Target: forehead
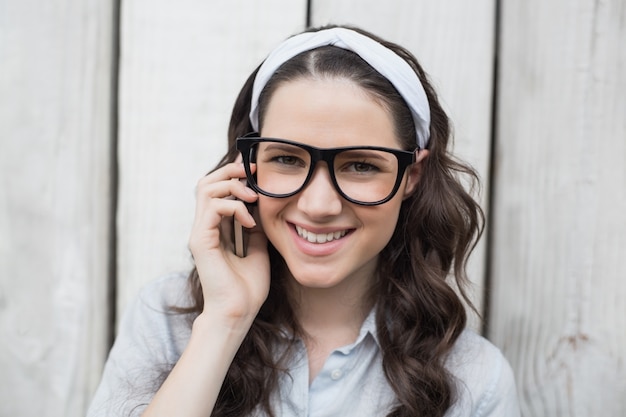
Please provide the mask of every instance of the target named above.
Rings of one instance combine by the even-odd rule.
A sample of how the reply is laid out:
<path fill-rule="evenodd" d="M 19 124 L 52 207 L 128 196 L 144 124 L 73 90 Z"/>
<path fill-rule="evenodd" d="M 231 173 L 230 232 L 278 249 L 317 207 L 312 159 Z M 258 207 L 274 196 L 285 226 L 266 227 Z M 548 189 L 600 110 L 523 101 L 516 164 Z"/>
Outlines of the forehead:
<path fill-rule="evenodd" d="M 394 120 L 387 108 L 370 93 L 350 80 L 338 78 L 330 78 L 318 79 L 304 78 L 283 83 L 278 86 L 270 98 L 265 112 L 260 134 L 266 137 L 274 137 L 287 139 L 320 147 L 355 146 L 380 146 L 400 148 L 400 142 L 396 135 Z"/>

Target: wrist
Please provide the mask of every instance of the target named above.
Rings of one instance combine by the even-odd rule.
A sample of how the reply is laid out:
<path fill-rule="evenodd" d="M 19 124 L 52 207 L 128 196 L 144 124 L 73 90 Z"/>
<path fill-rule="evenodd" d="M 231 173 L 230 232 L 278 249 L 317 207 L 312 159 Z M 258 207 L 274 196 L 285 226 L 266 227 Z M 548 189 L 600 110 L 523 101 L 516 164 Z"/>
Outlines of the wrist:
<path fill-rule="evenodd" d="M 222 337 L 227 339 L 242 340 L 249 330 L 254 320 L 255 315 L 227 315 L 221 314 L 210 309 L 205 308 L 194 320 L 192 327 L 192 334 L 201 335 L 205 335 L 213 339 L 217 337 Z"/>

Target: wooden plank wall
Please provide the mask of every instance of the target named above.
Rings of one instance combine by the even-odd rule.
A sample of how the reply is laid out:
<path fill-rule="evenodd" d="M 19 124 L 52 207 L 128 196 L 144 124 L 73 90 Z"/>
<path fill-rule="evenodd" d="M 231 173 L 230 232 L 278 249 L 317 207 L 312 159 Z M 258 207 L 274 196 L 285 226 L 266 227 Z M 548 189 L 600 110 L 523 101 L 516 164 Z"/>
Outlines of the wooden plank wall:
<path fill-rule="evenodd" d="M 223 154 L 229 111 L 242 82 L 275 43 L 310 24 L 347 23 L 361 26 L 412 49 L 430 74 L 455 125 L 455 151 L 474 165 L 483 178 L 482 202 L 489 215 L 492 241 L 484 239 L 470 262 L 470 274 L 475 286 L 473 298 L 480 308 L 487 300 L 488 337 L 501 347 L 516 369 L 524 416 L 626 416 L 626 282 L 626 266 L 619 262 L 626 251 L 626 76 L 626 7 L 623 0 L 475 0 L 391 0 L 180 0 L 129 0 L 120 3 L 119 20 L 114 1 L 0 0 L 0 370 L 0 416 L 82 416 L 99 376 L 114 325 L 107 320 L 111 309 L 119 316 L 142 285 L 162 274 L 191 267 L 186 243 L 193 216 L 195 183 Z M 117 207 L 113 214 L 111 184 L 117 177 Z M 112 174 L 111 149 L 115 145 L 117 172 Z M 109 239 L 115 239 L 115 253 L 110 253 Z M 481 328 L 477 317 L 471 326 Z M 498 54 L 499 71 L 493 69 Z"/>
<path fill-rule="evenodd" d="M 0 7 L 0 416 L 82 416 L 100 376 L 102 362 L 107 352 L 110 332 L 108 292 L 110 217 L 110 172 L 114 7 L 110 1 L 2 1 Z"/>
<path fill-rule="evenodd" d="M 524 416 L 626 416 L 626 408 L 626 248 L 626 3 L 621 0 L 586 0 L 524 1 L 504 0 L 502 4 L 495 174 L 492 265 L 493 274 L 489 336 L 507 353 L 516 369 Z"/>
<path fill-rule="evenodd" d="M 166 0 L 136 0 L 122 3 L 120 59 L 119 144 L 118 268 L 118 312 L 122 313 L 126 304 L 146 282 L 168 271 L 190 270 L 191 266 L 187 243 L 195 206 L 194 192 L 197 181 L 213 167 L 226 150 L 226 132 L 231 109 L 241 85 L 272 47 L 289 34 L 304 30 L 306 19 L 306 1 L 300 0 L 287 2 L 280 0 L 221 0 L 217 1 L 187 0 L 174 2 Z"/>

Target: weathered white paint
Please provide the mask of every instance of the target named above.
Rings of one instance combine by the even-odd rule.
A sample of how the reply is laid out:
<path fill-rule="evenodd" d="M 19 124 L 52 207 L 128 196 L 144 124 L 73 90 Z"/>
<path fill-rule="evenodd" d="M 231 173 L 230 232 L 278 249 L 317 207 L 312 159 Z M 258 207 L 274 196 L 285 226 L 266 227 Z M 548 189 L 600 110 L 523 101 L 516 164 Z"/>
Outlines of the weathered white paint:
<path fill-rule="evenodd" d="M 122 312 L 127 302 L 144 283 L 168 271 L 189 270 L 191 265 L 187 244 L 195 206 L 194 188 L 198 180 L 212 168 L 225 151 L 227 124 L 236 95 L 247 77 L 273 46 L 292 33 L 303 30 L 306 19 L 306 1 L 257 0 L 221 1 L 188 0 L 175 2 L 162 0 L 122 1 L 119 136 L 120 187 L 118 221 L 118 311 Z"/>
<path fill-rule="evenodd" d="M 491 142 L 491 118 L 495 24 L 495 0 L 472 1 L 456 0 L 441 1 L 413 0 L 380 1 L 376 0 L 314 0 L 312 8 L 312 21 L 313 25 L 336 24 L 352 24 L 371 31 L 389 40 L 406 47 L 415 54 L 427 73 L 429 73 L 442 102 L 452 121 L 455 132 L 454 152 L 463 159 L 471 163 L 480 175 L 483 182 L 483 189 L 479 198 L 486 212 L 487 191 L 489 184 L 489 165 Z M 481 310 L 484 276 L 485 240 L 483 238 L 470 260 L 469 275 L 474 285 L 471 292 L 473 303 Z M 480 327 L 477 317 L 472 317 L 472 327 Z"/>
<path fill-rule="evenodd" d="M 504 349 L 517 372 L 524 416 L 622 416 L 626 415 L 626 242 L 626 6 L 622 0 L 530 0 L 526 1 L 503 1 L 499 90 L 493 256 L 493 281 L 490 337 Z"/>
<path fill-rule="evenodd" d="M 517 373 L 524 416 L 626 416 L 626 312 L 623 256 L 626 252 L 626 94 L 626 5 L 620 0 L 503 1 L 495 190 L 492 298 L 489 337 L 502 347 Z M 108 219 L 112 2 L 45 2 L 0 0 L 0 369 L 0 416 L 82 416 L 106 354 Z M 135 1 L 123 2 L 120 130 L 119 285 L 119 310 L 144 282 L 170 270 L 190 267 L 186 244 L 193 211 L 195 182 L 222 154 L 228 114 L 242 81 L 275 42 L 304 27 L 306 1 Z M 391 2 L 314 0 L 313 23 L 355 23 L 411 48 L 432 76 L 456 126 L 456 151 L 475 165 L 487 181 L 495 1 L 399 1 Z M 483 248 L 474 258 L 472 277 L 481 283 Z"/>
<path fill-rule="evenodd" d="M 0 1 L 0 385 L 0 416 L 78 417 L 84 415 L 86 404 L 98 380 L 107 349 L 108 324 L 107 319 L 109 212 L 109 173 L 113 8 L 111 1 L 43 1 Z"/>

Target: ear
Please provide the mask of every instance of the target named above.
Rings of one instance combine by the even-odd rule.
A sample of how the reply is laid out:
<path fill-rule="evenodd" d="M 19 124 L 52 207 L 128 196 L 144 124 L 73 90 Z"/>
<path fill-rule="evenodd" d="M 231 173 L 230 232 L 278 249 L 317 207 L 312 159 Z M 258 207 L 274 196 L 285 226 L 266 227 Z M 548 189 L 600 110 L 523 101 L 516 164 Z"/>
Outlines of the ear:
<path fill-rule="evenodd" d="M 408 168 L 407 173 L 408 173 L 407 178 L 404 188 L 403 200 L 406 198 L 413 193 L 417 186 L 420 180 L 423 166 L 422 162 L 428 157 L 429 152 L 427 149 L 417 151 L 416 162 Z"/>

